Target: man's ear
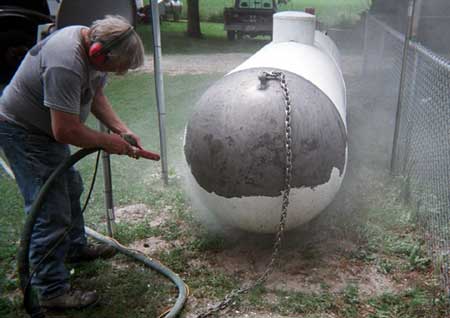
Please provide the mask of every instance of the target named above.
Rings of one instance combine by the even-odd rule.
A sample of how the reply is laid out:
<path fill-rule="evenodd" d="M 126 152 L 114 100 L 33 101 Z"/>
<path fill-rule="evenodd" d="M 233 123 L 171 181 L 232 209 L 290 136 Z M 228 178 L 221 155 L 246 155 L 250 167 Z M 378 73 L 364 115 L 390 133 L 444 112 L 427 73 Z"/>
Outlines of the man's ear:
<path fill-rule="evenodd" d="M 106 61 L 107 57 L 107 53 L 103 52 L 104 50 L 103 44 L 99 42 L 95 42 L 90 46 L 89 51 L 89 59 L 91 63 L 95 66 L 103 66 Z"/>

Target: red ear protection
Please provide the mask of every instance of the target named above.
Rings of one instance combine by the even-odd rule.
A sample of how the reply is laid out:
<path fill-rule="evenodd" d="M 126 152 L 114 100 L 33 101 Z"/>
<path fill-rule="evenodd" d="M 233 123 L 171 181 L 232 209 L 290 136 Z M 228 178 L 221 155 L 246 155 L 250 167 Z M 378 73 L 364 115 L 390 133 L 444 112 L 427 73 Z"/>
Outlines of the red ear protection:
<path fill-rule="evenodd" d="M 102 43 L 98 42 L 95 42 L 90 46 L 89 51 L 90 62 L 96 66 L 101 66 L 106 62 L 107 54 L 106 54 L 102 52 L 104 49 Z"/>
<path fill-rule="evenodd" d="M 106 62 L 108 55 L 112 48 L 116 46 L 131 35 L 133 31 L 133 27 L 131 25 L 127 30 L 115 38 L 108 42 L 103 43 L 99 41 L 95 41 L 89 48 L 89 55 L 91 63 L 96 66 L 102 66 Z"/>

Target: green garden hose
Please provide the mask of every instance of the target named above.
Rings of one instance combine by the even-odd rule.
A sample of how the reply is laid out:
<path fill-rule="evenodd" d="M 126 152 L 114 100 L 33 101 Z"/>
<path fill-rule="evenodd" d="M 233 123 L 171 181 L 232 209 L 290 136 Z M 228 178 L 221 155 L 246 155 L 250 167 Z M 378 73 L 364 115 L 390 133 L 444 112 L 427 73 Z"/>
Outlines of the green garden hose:
<path fill-rule="evenodd" d="M 20 286 L 24 296 L 24 307 L 31 318 L 45 318 L 45 313 L 41 308 L 36 295 L 33 291 L 31 284 L 31 278 L 35 272 L 36 268 L 30 273 L 29 255 L 30 243 L 32 231 L 45 196 L 54 180 L 60 176 L 77 162 L 93 152 L 99 151 L 101 149 L 81 149 L 63 161 L 53 172 L 42 187 L 28 214 L 21 237 L 18 255 L 18 269 Z M 173 318 L 178 316 L 183 308 L 188 296 L 188 288 L 180 277 L 175 273 L 157 261 L 151 259 L 136 251 L 129 249 L 112 239 L 104 236 L 86 227 L 86 233 L 93 238 L 112 246 L 122 253 L 144 263 L 145 265 L 167 277 L 175 284 L 179 292 L 177 300 L 171 310 L 161 316 L 165 318 Z M 68 230 L 61 234 L 60 238 L 44 257 L 38 263 L 35 267 L 38 267 L 64 239 L 68 232 Z"/>

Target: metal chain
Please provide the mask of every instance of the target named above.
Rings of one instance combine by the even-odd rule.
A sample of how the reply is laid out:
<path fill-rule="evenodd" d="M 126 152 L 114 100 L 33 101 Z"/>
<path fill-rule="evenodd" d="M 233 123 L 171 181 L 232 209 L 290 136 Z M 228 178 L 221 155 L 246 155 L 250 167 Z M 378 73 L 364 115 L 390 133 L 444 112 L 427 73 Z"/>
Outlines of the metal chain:
<path fill-rule="evenodd" d="M 273 72 L 263 72 L 259 77 L 261 84 L 261 89 L 265 89 L 268 80 L 278 80 L 282 89 L 285 105 L 285 139 L 286 161 L 284 187 L 282 199 L 282 206 L 278 230 L 275 239 L 271 259 L 262 275 L 254 282 L 247 286 L 232 291 L 219 303 L 213 306 L 203 313 L 196 316 L 196 318 L 205 318 L 210 316 L 213 314 L 223 310 L 229 306 L 233 300 L 257 286 L 265 282 L 269 276 L 273 271 L 274 267 L 280 248 L 283 235 L 285 231 L 285 227 L 287 218 L 287 211 L 289 203 L 289 196 L 291 188 L 292 168 L 292 154 L 291 115 L 291 100 L 284 72 Z"/>

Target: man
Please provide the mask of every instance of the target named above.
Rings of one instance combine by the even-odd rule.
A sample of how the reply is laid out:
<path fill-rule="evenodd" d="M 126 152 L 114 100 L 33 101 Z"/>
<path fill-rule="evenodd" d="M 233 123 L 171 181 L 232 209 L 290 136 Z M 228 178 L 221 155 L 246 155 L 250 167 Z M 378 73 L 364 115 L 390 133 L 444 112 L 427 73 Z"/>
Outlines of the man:
<path fill-rule="evenodd" d="M 91 27 L 73 26 L 61 29 L 33 47 L 27 54 L 18 70 L 0 98 L 0 146 L 9 161 L 24 200 L 26 213 L 28 212 L 41 187 L 52 171 L 70 154 L 69 145 L 85 148 L 99 147 L 110 153 L 135 157 L 133 147 L 121 137 L 125 134 L 131 136 L 140 147 L 140 139 L 116 115 L 103 92 L 107 71 L 122 74 L 143 64 L 144 52 L 140 38 L 126 20 L 118 16 L 106 16 L 105 19 L 95 21 Z M 65 261 L 80 261 L 113 255 L 112 248 L 104 245 L 93 246 L 87 245 L 79 199 L 83 190 L 80 174 L 72 167 L 52 186 L 41 208 L 32 233 L 30 248 L 30 264 L 33 269 L 64 232 L 70 229 L 68 237 L 38 268 L 31 284 L 37 289 L 41 306 L 52 308 L 81 308 L 95 303 L 99 299 L 96 293 L 70 289 L 69 274 L 64 265 Z M 91 129 L 83 123 L 90 112 L 114 133 L 108 134 Z"/>

